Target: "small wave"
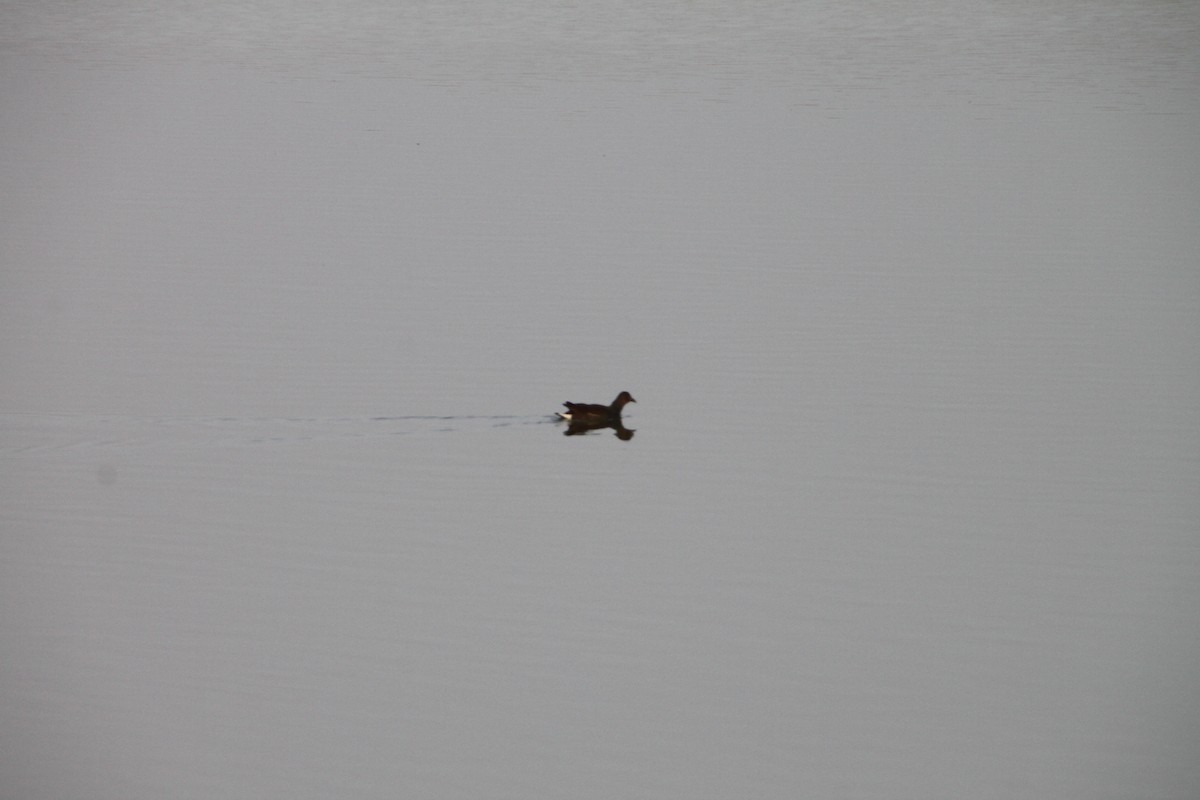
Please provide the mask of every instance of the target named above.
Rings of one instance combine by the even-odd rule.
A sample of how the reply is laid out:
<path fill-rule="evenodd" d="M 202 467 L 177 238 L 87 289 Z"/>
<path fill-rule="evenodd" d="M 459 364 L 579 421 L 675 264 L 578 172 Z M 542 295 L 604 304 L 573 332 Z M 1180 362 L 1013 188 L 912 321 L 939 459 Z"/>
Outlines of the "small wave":
<path fill-rule="evenodd" d="M 516 426 L 545 424 L 554 420 L 543 416 L 501 415 L 406 415 L 350 417 L 243 417 L 135 416 L 80 414 L 37 414 L 3 413 L 0 417 L 0 457 L 49 451 L 91 448 L 175 446 L 183 445 L 200 447 L 275 444 L 356 438 L 463 433 Z"/>

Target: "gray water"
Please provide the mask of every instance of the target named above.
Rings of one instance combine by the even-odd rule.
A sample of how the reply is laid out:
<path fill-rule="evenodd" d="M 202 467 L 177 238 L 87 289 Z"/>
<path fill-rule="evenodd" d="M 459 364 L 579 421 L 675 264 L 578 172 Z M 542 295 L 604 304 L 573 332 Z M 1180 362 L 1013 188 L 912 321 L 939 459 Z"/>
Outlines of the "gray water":
<path fill-rule="evenodd" d="M 1187 3 L 726 3 L 296 4 L 52 2 L 0 6 L 0 796 L 7 798 L 1193 798 L 1200 795 L 1200 264 L 1200 7 Z M 628 389 L 627 442 L 606 431 L 568 438 L 550 416 L 563 401 L 605 402 Z"/>

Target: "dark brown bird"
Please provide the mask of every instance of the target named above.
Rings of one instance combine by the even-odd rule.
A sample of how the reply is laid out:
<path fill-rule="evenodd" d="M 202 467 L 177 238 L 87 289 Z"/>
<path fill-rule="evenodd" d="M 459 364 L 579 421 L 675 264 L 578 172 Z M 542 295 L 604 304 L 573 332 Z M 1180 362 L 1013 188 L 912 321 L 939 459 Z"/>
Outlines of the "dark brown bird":
<path fill-rule="evenodd" d="M 637 402 L 627 391 L 623 391 L 616 398 L 611 405 L 607 406 L 600 404 L 584 404 L 569 402 L 563 403 L 567 410 L 563 412 L 556 412 L 558 417 L 562 419 L 580 423 L 605 423 L 620 420 L 622 409 L 628 402 Z"/>

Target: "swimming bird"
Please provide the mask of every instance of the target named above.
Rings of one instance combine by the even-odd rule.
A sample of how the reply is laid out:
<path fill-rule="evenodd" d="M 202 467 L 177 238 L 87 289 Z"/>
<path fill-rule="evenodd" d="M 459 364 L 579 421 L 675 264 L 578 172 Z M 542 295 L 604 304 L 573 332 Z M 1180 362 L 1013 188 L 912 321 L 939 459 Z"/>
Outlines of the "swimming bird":
<path fill-rule="evenodd" d="M 584 404 L 569 402 L 563 403 L 567 410 L 563 412 L 556 412 L 558 418 L 579 423 L 607 423 L 620 420 L 622 409 L 627 403 L 637 401 L 626 391 L 622 391 L 616 398 L 611 405 L 607 406 L 600 404 Z"/>

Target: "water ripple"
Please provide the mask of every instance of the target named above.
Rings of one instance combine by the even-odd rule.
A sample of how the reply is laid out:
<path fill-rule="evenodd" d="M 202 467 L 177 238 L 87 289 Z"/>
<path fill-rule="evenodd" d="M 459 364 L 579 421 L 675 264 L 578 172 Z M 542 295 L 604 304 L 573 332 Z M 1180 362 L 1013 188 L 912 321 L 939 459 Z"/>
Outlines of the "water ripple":
<path fill-rule="evenodd" d="M 152 417 L 82 414 L 0 414 L 0 458 L 40 452 L 96 448 L 173 446 L 222 447 L 339 439 L 477 432 L 490 429 L 553 423 L 554 419 L 541 415 L 411 415 L 356 417 Z"/>

